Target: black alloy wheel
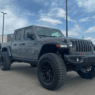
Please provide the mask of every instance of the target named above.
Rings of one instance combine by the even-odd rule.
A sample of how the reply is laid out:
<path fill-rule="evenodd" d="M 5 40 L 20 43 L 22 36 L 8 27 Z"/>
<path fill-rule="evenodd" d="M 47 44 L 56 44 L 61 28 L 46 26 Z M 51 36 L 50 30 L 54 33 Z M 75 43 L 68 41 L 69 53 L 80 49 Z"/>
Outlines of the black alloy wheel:
<path fill-rule="evenodd" d="M 49 62 L 45 61 L 44 61 L 41 67 L 41 76 L 43 80 L 47 83 L 51 83 L 54 77 L 54 74 L 53 69 L 50 64 Z"/>

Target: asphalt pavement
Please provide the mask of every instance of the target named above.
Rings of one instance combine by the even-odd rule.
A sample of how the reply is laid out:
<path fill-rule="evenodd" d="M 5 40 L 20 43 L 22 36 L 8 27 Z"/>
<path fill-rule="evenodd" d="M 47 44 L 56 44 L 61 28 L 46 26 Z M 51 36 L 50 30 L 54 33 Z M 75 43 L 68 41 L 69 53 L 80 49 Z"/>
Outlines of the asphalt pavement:
<path fill-rule="evenodd" d="M 37 75 L 37 68 L 32 68 L 29 64 L 23 63 L 13 63 L 11 68 L 12 69 L 8 71 L 4 71 L 0 70 L 0 95 L 95 95 L 95 78 L 91 80 L 84 79 L 79 76 L 76 72 L 68 72 L 67 75 L 67 79 L 64 85 L 60 88 L 58 90 L 52 91 L 47 90 L 42 87 L 38 80 Z"/>

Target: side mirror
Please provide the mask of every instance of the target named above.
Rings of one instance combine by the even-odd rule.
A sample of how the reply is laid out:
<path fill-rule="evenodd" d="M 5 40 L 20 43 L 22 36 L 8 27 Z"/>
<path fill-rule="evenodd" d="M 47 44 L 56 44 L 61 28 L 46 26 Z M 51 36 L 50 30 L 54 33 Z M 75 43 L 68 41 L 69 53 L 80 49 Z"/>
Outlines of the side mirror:
<path fill-rule="evenodd" d="M 35 34 L 30 32 L 31 33 L 27 33 L 27 38 L 30 38 L 31 40 L 35 40 L 36 36 Z"/>

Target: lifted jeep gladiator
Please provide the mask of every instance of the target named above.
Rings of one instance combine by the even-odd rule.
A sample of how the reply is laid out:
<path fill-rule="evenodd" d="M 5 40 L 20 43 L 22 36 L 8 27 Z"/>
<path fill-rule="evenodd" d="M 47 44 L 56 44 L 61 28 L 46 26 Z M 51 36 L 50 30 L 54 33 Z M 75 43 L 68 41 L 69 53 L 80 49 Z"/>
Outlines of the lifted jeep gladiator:
<path fill-rule="evenodd" d="M 73 38 L 65 37 L 60 30 L 56 29 L 49 28 L 45 27 L 37 26 L 28 26 L 30 27 L 26 27 L 19 29 L 15 30 L 14 35 L 14 40 L 11 42 L 2 43 L 1 46 L 1 69 L 4 70 L 9 70 L 13 62 L 24 62 L 29 63 L 32 67 L 36 67 L 37 65 L 38 74 L 38 78 L 40 82 L 43 87 L 50 90 L 54 90 L 60 87 L 65 82 L 67 73 L 69 71 L 75 71 L 83 78 L 87 79 L 91 79 L 95 77 L 95 57 L 94 46 L 92 42 L 88 40 L 78 39 Z"/>

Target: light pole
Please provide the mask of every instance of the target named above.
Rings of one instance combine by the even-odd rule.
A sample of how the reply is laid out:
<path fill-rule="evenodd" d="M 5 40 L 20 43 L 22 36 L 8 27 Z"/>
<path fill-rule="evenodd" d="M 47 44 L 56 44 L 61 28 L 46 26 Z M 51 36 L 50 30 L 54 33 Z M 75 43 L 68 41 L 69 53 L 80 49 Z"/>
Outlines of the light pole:
<path fill-rule="evenodd" d="M 66 37 L 68 37 L 68 3 L 67 5 L 68 1 L 66 0 Z"/>
<path fill-rule="evenodd" d="M 2 32 L 2 42 L 3 44 L 3 40 L 4 30 L 4 15 L 8 13 L 1 12 L 3 15 L 3 21 Z"/>

